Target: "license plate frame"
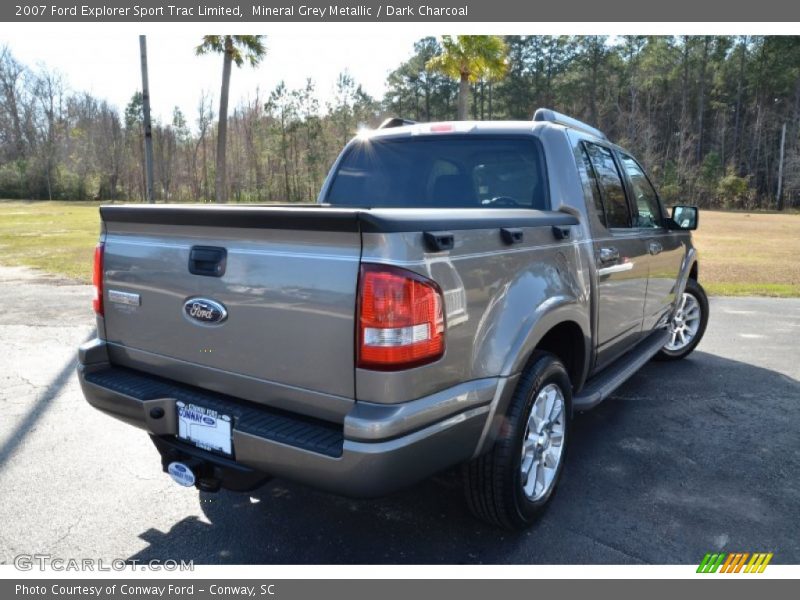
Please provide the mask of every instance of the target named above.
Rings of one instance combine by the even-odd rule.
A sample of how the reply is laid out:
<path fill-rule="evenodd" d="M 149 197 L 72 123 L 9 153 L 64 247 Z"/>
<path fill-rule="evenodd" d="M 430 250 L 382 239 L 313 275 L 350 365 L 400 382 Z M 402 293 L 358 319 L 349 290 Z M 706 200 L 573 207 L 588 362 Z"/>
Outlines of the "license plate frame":
<path fill-rule="evenodd" d="M 198 448 L 228 457 L 233 457 L 233 443 L 232 439 L 233 423 L 233 416 L 202 405 L 188 402 L 176 401 L 177 438 Z"/>

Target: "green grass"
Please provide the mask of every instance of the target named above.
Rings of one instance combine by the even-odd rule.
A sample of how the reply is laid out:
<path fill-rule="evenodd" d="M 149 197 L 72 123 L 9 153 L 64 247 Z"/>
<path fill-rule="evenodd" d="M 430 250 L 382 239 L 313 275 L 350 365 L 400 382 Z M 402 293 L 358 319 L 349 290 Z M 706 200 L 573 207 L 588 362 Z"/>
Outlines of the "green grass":
<path fill-rule="evenodd" d="M 710 295 L 800 297 L 800 214 L 781 214 L 702 211 L 699 230 L 694 234 L 700 257 L 700 280 Z M 0 264 L 32 267 L 57 276 L 88 283 L 91 278 L 92 253 L 99 233 L 99 215 L 96 202 L 24 202 L 0 200 Z"/>
<path fill-rule="evenodd" d="M 719 296 L 749 296 L 780 297 L 784 298 L 793 297 L 800 297 L 800 285 L 776 283 L 747 283 L 741 282 L 731 283 L 701 282 L 708 295 Z"/>
<path fill-rule="evenodd" d="M 800 297 L 800 213 L 760 213 L 701 211 L 699 228 L 693 238 L 699 253 L 699 279 L 708 293 L 714 295 L 792 297 Z"/>
<path fill-rule="evenodd" d="M 98 208 L 99 202 L 34 202 L 0 201 L 0 264 L 11 266 L 24 266 L 36 268 L 51 274 L 87 283 L 91 281 L 93 250 L 98 238 L 100 222 Z"/>

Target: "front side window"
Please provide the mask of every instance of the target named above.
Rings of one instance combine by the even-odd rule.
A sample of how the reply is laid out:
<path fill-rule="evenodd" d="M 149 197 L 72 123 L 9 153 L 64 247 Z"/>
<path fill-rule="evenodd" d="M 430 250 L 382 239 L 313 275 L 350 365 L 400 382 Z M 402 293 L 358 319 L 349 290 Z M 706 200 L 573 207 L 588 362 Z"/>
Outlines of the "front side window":
<path fill-rule="evenodd" d="M 547 190 L 543 158 L 538 143 L 526 138 L 496 138 L 485 136 L 445 136 L 394 140 L 367 139 L 354 144 L 343 158 L 335 174 L 325 200 L 330 205 L 372 208 L 389 207 L 462 208 L 513 208 L 548 209 Z"/>
<path fill-rule="evenodd" d="M 638 213 L 636 226 L 640 228 L 658 228 L 662 226 L 662 220 L 661 211 L 657 195 L 644 172 L 637 162 L 630 156 L 621 153 L 622 165 L 630 181 L 637 207 Z"/>
<path fill-rule="evenodd" d="M 584 146 L 588 154 L 596 176 L 601 192 L 606 215 L 606 223 L 608 228 L 631 228 L 631 214 L 627 201 L 621 176 L 618 170 L 611 151 L 607 148 L 591 143 L 585 143 Z"/>

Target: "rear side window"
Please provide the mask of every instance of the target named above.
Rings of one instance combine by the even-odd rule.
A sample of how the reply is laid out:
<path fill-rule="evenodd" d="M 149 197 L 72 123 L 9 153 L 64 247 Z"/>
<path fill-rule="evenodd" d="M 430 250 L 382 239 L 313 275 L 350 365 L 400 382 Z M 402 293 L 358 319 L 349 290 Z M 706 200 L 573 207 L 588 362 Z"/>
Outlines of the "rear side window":
<path fill-rule="evenodd" d="M 496 208 L 517 207 L 537 209 L 548 209 L 547 190 L 543 157 L 538 142 L 530 138 L 496 138 L 485 136 L 448 136 L 395 140 L 364 140 L 352 145 L 338 167 L 325 201 L 331 205 L 373 208 L 387 207 L 462 208 Z"/>
<path fill-rule="evenodd" d="M 608 228 L 626 228 L 631 227 L 631 214 L 627 201 L 621 176 L 618 170 L 611 151 L 604 147 L 591 143 L 585 143 L 584 146 L 588 154 L 600 188 L 606 217 L 606 224 Z"/>
<path fill-rule="evenodd" d="M 585 175 L 585 179 L 588 183 L 591 191 L 594 209 L 599 220 L 603 225 L 607 227 L 604 207 L 602 201 L 599 185 L 587 152 L 585 146 L 580 145 L 580 154 L 581 162 L 579 166 Z"/>

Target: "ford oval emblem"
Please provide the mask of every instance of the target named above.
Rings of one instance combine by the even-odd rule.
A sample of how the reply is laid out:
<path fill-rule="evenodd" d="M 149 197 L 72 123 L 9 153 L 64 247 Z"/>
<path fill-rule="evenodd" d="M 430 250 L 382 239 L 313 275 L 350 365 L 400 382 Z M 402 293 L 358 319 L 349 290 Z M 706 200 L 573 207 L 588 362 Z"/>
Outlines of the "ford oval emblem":
<path fill-rule="evenodd" d="M 213 426 L 216 424 L 216 420 L 211 417 L 207 416 L 203 416 L 202 420 L 205 425 Z"/>
<path fill-rule="evenodd" d="M 174 481 L 180 485 L 186 487 L 192 487 L 195 483 L 195 475 L 189 467 L 183 463 L 179 462 L 173 462 L 168 465 L 167 471 Z"/>
<path fill-rule="evenodd" d="M 208 325 L 214 325 L 223 322 L 227 317 L 227 310 L 221 303 L 207 298 L 191 298 L 184 303 L 183 308 L 186 317 L 198 323 Z"/>

